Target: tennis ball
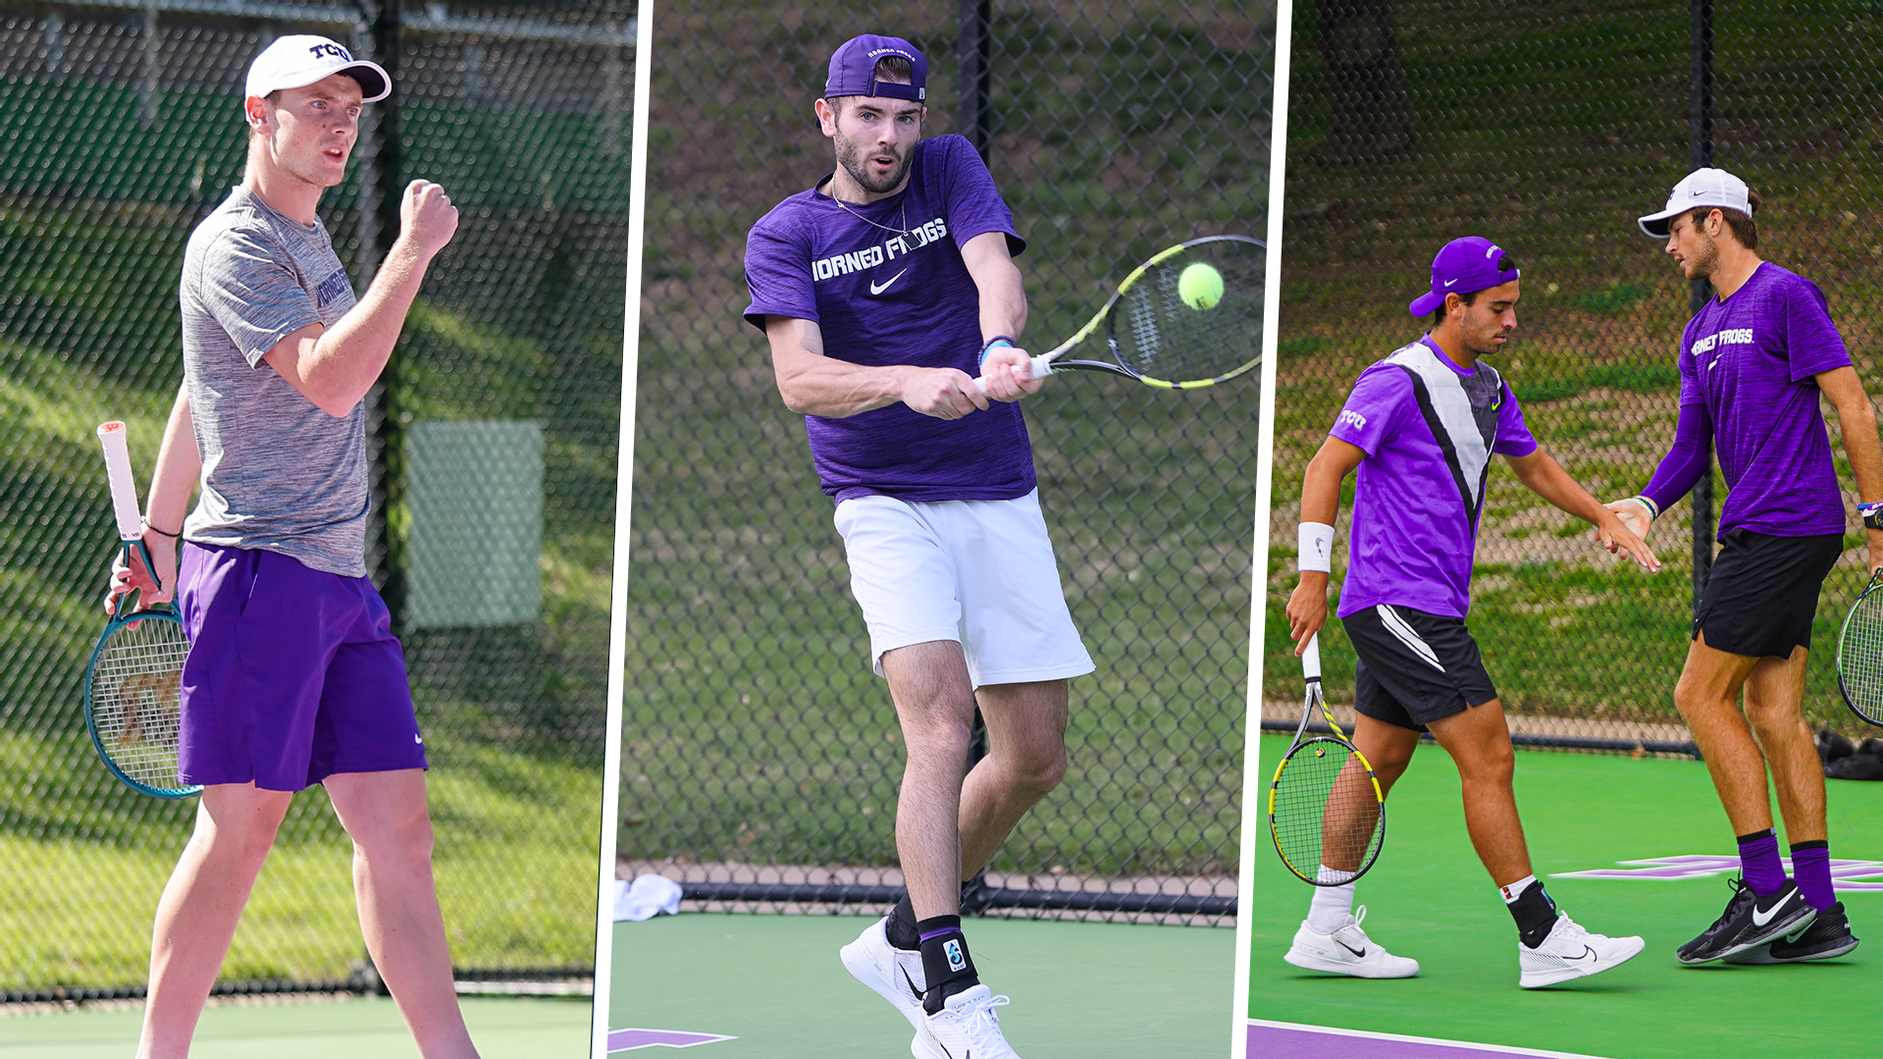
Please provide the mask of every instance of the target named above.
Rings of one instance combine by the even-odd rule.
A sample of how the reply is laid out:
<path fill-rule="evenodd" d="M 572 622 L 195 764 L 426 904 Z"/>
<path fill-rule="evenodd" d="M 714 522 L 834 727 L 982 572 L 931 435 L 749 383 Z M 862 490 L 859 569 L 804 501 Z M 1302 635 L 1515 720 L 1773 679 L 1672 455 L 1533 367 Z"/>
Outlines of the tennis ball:
<path fill-rule="evenodd" d="M 1224 295 L 1224 284 L 1221 274 L 1211 265 L 1201 262 L 1195 262 L 1186 267 L 1180 275 L 1179 293 L 1184 302 L 1195 309 L 1206 310 L 1215 307 Z"/>

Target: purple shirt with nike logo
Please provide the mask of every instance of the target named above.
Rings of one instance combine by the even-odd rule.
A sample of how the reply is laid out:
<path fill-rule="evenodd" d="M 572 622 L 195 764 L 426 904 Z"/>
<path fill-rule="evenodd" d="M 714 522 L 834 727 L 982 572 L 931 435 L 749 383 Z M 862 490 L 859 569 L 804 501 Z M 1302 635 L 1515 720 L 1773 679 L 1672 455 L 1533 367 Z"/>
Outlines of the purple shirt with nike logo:
<path fill-rule="evenodd" d="M 1844 509 L 1814 375 L 1853 364 L 1828 312 L 1825 296 L 1814 283 L 1769 262 L 1762 262 L 1747 281 L 1727 299 L 1709 299 L 1685 329 L 1679 354 L 1682 417 L 1705 416 L 1691 427 L 1712 436 L 1729 493 L 1721 509 L 1719 533 L 1742 527 L 1766 535 L 1789 537 L 1842 533 L 1845 527 Z M 1671 504 L 1685 489 L 1655 498 Z"/>
<path fill-rule="evenodd" d="M 1011 253 L 1019 254 L 1024 245 L 983 161 L 964 137 L 947 135 L 920 141 L 913 148 L 908 185 L 902 193 L 865 205 L 837 202 L 818 187 L 789 197 L 757 222 L 749 234 L 744 265 L 752 299 L 744 317 L 762 330 L 768 314 L 818 323 L 826 355 L 859 364 L 952 367 L 977 376 L 981 344 L 978 289 L 966 268 L 959 247 L 980 234 L 1005 232 Z M 1036 483 L 1029 440 L 1018 403 L 999 403 L 952 422 L 922 415 L 900 403 L 842 418 L 806 416 L 807 432 L 823 490 L 837 500 L 883 494 L 915 502 L 1012 499 L 1028 494 Z"/>

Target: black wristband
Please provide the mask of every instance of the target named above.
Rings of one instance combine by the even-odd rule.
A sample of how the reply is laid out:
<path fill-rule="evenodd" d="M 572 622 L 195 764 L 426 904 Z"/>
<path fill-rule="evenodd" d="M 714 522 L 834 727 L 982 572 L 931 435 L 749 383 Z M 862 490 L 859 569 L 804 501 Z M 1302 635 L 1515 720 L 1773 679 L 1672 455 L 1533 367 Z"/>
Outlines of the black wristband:
<path fill-rule="evenodd" d="M 146 530 L 173 539 L 180 539 L 180 531 L 176 533 L 167 532 L 155 527 L 147 518 L 143 523 Z"/>

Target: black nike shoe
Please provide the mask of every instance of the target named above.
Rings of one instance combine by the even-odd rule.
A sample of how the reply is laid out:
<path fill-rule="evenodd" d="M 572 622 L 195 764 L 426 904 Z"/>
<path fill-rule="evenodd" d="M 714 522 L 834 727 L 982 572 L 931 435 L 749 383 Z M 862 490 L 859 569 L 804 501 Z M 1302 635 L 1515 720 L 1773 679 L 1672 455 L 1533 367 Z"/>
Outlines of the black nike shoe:
<path fill-rule="evenodd" d="M 1727 880 L 1735 892 L 1719 919 L 1700 935 L 1676 950 L 1680 963 L 1691 965 L 1709 962 L 1779 939 L 1808 925 L 1818 913 L 1805 900 L 1795 884 L 1789 880 L 1778 893 L 1768 897 L 1759 897 L 1739 878 Z"/>
<path fill-rule="evenodd" d="M 1833 959 L 1847 954 L 1855 949 L 1860 942 L 1851 932 L 1843 904 L 1839 902 L 1821 910 L 1808 926 L 1763 945 L 1726 957 L 1725 962 L 1739 964 L 1778 964 Z"/>

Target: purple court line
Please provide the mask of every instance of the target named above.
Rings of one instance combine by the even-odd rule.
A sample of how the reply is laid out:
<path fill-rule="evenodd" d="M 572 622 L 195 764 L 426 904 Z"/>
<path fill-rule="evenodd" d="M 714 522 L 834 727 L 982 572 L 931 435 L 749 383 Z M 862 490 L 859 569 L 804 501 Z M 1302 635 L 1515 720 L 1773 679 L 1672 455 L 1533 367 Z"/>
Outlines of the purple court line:
<path fill-rule="evenodd" d="M 1250 1019 L 1248 1024 L 1247 1053 L 1250 1059 L 1494 1059 L 1498 1057 L 1545 1057 L 1549 1059 L 1602 1059 L 1582 1054 L 1473 1043 Z"/>
<path fill-rule="evenodd" d="M 693 1032 L 631 1028 L 610 1031 L 607 1038 L 607 1047 L 609 1054 L 629 1050 L 658 1046 L 681 1048 L 736 1039 L 732 1036 Z"/>
<path fill-rule="evenodd" d="M 1723 855 L 1684 855 L 1618 862 L 1618 868 L 1552 873 L 1551 878 L 1635 879 L 1661 881 L 1685 880 L 1740 872 L 1740 863 L 1737 854 Z M 1828 862 L 1834 890 L 1840 893 L 1863 892 L 1883 892 L 1883 861 L 1834 859 Z M 1790 858 L 1780 857 L 1786 871 L 1791 872 Z"/>

